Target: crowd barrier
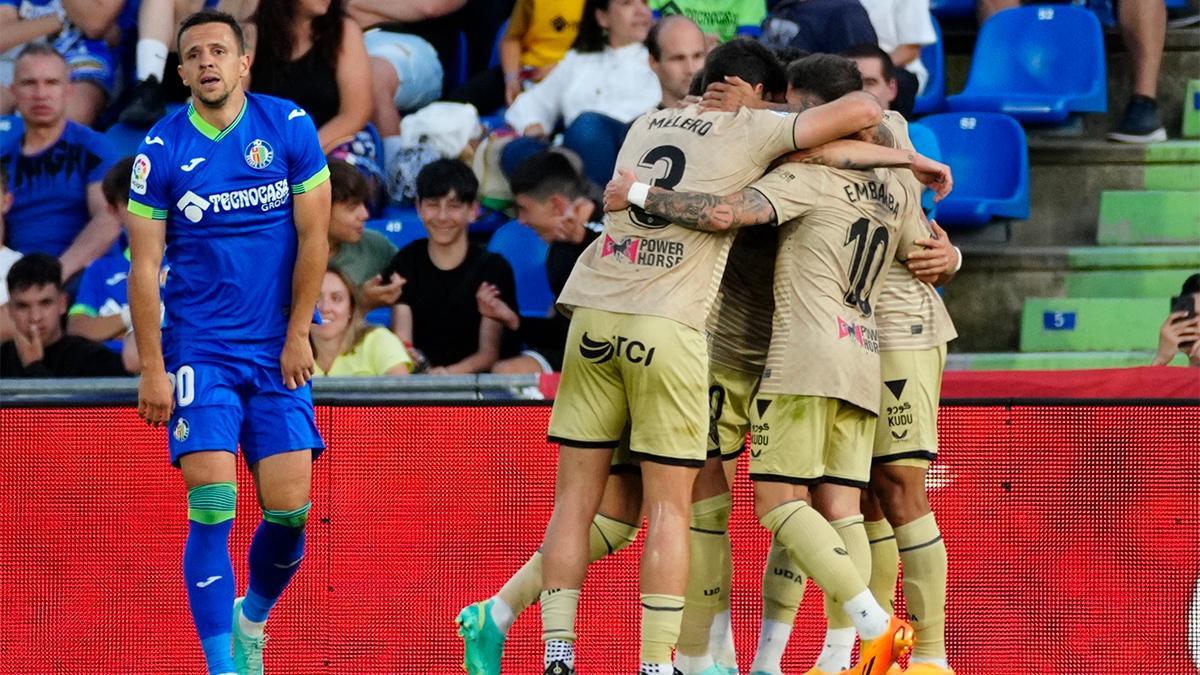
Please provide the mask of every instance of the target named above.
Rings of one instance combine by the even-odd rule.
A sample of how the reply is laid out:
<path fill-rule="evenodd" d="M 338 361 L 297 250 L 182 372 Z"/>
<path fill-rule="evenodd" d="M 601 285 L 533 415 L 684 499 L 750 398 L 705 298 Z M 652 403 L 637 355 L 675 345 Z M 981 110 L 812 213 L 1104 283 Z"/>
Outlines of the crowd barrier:
<path fill-rule="evenodd" d="M 1196 673 L 1200 645 L 1200 400 L 1178 376 L 1174 385 L 1107 393 L 1108 399 L 1018 399 L 956 383 L 941 412 L 941 455 L 927 481 L 951 559 L 947 645 L 959 675 L 1000 674 Z M 301 572 L 270 620 L 267 673 L 456 673 L 462 657 L 452 620 L 460 606 L 491 594 L 535 549 L 551 508 L 555 447 L 544 441 L 549 406 L 524 382 L 510 387 L 463 386 L 468 401 L 411 401 L 398 394 L 318 393 L 317 419 L 329 449 L 316 465 L 307 552 Z M 167 465 L 164 431 L 147 429 L 128 405 L 129 389 L 118 385 L 105 393 L 64 397 L 0 387 L 0 673 L 201 673 L 203 661 L 187 615 L 180 568 L 187 514 L 178 474 Z M 636 672 L 638 615 L 636 563 L 641 542 L 592 567 L 580 605 L 580 671 L 588 674 Z M 760 579 L 768 540 L 753 518 L 749 484 L 742 479 L 735 488 L 733 608 L 737 647 L 746 671 L 757 636 Z M 803 672 L 813 663 L 823 631 L 819 590 L 810 585 L 785 662 L 786 672 Z M 505 673 L 540 674 L 539 617 L 535 607 L 515 623 L 506 655 Z M 240 589 L 246 584 L 245 553 L 259 513 L 244 468 L 232 546 Z"/>

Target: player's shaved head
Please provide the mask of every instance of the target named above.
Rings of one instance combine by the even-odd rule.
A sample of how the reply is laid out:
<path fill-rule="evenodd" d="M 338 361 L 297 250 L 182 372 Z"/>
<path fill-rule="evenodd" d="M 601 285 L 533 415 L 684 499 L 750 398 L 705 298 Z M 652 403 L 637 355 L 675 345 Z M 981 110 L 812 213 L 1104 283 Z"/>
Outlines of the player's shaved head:
<path fill-rule="evenodd" d="M 762 85 L 762 93 L 764 98 L 782 95 L 786 89 L 786 80 L 783 68 L 771 50 L 758 42 L 747 38 L 737 38 L 717 46 L 709 53 L 705 63 L 703 84 L 704 88 L 713 83 L 724 82 L 726 77 L 738 77 L 752 86 Z"/>
<path fill-rule="evenodd" d="M 197 26 L 216 23 L 228 25 L 233 34 L 240 54 L 245 54 L 246 46 L 244 32 L 239 22 L 230 14 L 214 10 L 202 10 L 187 17 L 181 24 L 177 34 L 177 51 L 182 52 L 182 40 L 185 33 L 190 29 Z"/>

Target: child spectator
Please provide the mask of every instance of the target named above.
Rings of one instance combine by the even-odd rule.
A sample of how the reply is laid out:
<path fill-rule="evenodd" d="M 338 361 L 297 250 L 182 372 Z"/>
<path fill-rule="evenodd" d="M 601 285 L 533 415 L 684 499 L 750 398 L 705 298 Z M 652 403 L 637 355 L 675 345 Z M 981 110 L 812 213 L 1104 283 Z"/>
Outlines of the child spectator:
<path fill-rule="evenodd" d="M 517 353 L 512 338 L 506 336 L 500 323 L 482 317 L 477 308 L 476 293 L 482 284 L 489 283 L 499 289 L 499 297 L 510 306 L 515 306 L 515 286 L 511 268 L 503 258 L 468 240 L 467 229 L 478 214 L 478 182 L 470 167 L 457 160 L 443 159 L 427 164 L 417 176 L 417 209 L 430 237 L 418 240 L 401 249 L 383 275 L 386 279 L 396 272 L 405 284 L 402 295 L 393 312 L 393 328 L 397 335 L 423 353 L 431 367 L 430 374 L 468 374 L 488 371 L 497 360 Z"/>
<path fill-rule="evenodd" d="M 364 311 L 394 304 L 398 298 L 404 282 L 395 274 L 385 284 L 381 274 L 398 251 L 382 233 L 364 229 L 368 215 L 366 205 L 369 198 L 369 189 L 366 179 L 353 165 L 341 160 L 329 160 L 332 209 L 328 233 L 330 265 L 341 271 L 353 283 L 355 292 L 361 296 Z"/>
<path fill-rule="evenodd" d="M 12 337 L 15 330 L 8 312 L 8 294 L 7 283 L 3 281 L 12 265 L 21 258 L 21 254 L 0 244 L 0 341 L 8 340 Z M 5 165 L 0 162 L 0 242 L 4 241 L 4 218 L 13 204 L 13 197 L 8 187 L 8 174 Z"/>
<path fill-rule="evenodd" d="M 23 135 L 0 149 L 0 163 L 7 167 L 11 181 L 10 187 L 18 197 L 6 219 L 5 245 L 25 255 L 36 252 L 58 257 L 67 280 L 111 249 L 120 232 L 119 221 L 105 208 L 100 182 L 115 159 L 113 148 L 102 135 L 67 118 L 68 70 L 66 60 L 48 44 L 33 44 L 24 48 L 16 63 L 14 91 L 25 126 Z"/>
<path fill-rule="evenodd" d="M 116 57 L 106 40 L 113 29 L 124 4 L 123 0 L 95 0 L 85 3 L 56 0 L 0 0 L 0 54 L 0 110 L 0 114 L 11 113 L 14 101 L 4 88 L 14 83 L 13 60 L 24 45 L 47 44 L 64 58 L 68 66 L 69 78 L 66 117 L 87 127 L 93 124 L 113 91 L 115 83 Z"/>
<path fill-rule="evenodd" d="M 511 105 L 526 85 L 543 81 L 563 57 L 576 39 L 583 10 L 584 0 L 517 0 L 505 32 L 499 42 L 499 65 L 477 74 L 449 95 L 446 100 L 472 103 L 484 115 L 506 105 Z"/>
<path fill-rule="evenodd" d="M 371 109 L 370 66 L 361 30 L 345 13 L 342 0 L 259 0 L 258 8 L 247 28 L 247 39 L 254 54 L 250 83 L 253 91 L 292 100 L 313 118 L 323 150 L 328 153 L 338 146 L 351 140 L 366 127 Z"/>
<path fill-rule="evenodd" d="M 519 221 L 533 229 L 549 246 L 546 263 L 547 282 L 556 298 L 561 292 L 579 256 L 602 232 L 603 208 L 576 166 L 562 152 L 548 151 L 533 156 L 521 164 L 513 174 L 511 181 Z M 483 316 L 495 320 L 520 336 L 525 349 L 520 355 L 497 362 L 491 372 L 503 374 L 561 371 L 569 320 L 555 311 L 551 317 L 540 319 L 519 316 L 502 297 L 497 287 L 485 283 L 477 293 L 478 309 Z"/>
<path fill-rule="evenodd" d="M 644 0 L 588 0 L 584 10 L 577 39 L 573 47 L 548 76 L 516 99 L 505 115 L 506 122 L 524 136 L 509 143 L 502 152 L 501 163 L 508 174 L 523 160 L 546 148 L 560 123 L 564 126 L 563 144 L 584 158 L 585 174 L 597 185 L 605 185 L 612 175 L 617 155 L 631 122 L 660 103 L 662 95 L 657 76 L 649 65 L 649 54 L 644 42 L 653 23 L 653 17 Z"/>
<path fill-rule="evenodd" d="M 407 375 L 413 370 L 413 362 L 399 338 L 386 328 L 365 325 L 363 309 L 360 305 L 351 279 L 336 267 L 330 266 L 324 275 L 318 306 L 322 323 L 311 328 L 310 335 L 315 361 L 314 376 L 380 376 L 385 375 L 402 376 Z"/>
<path fill-rule="evenodd" d="M 130 265 L 128 247 L 119 254 L 110 254 L 97 259 L 83 272 L 75 301 L 68 311 L 67 333 L 103 343 L 115 353 L 122 354 L 124 338 L 132 328 L 128 305 L 127 279 Z M 127 208 L 131 173 L 134 161 L 131 156 L 117 162 L 105 175 L 101 186 L 108 210 L 117 219 Z"/>
<path fill-rule="evenodd" d="M 0 345 L 0 378 L 21 378 L 123 376 L 128 374 L 122 363 L 122 358 L 98 343 L 81 337 L 63 334 L 62 319 L 66 312 L 66 295 L 63 290 L 61 265 L 53 256 L 35 253 L 24 257 L 13 265 L 6 276 L 10 296 L 10 314 L 15 326 L 14 338 Z"/>

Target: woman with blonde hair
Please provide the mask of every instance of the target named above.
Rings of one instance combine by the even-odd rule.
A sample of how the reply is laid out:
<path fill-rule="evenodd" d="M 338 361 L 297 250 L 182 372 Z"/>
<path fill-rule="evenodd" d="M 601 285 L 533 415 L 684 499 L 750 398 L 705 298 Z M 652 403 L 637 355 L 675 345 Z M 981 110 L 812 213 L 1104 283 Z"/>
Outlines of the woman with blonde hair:
<path fill-rule="evenodd" d="M 362 308 L 354 286 L 344 272 L 331 265 L 323 277 L 318 305 L 322 323 L 312 327 L 310 334 L 316 365 L 315 376 L 407 376 L 413 369 L 413 361 L 398 337 L 388 329 L 377 326 L 370 326 L 365 323 Z"/>

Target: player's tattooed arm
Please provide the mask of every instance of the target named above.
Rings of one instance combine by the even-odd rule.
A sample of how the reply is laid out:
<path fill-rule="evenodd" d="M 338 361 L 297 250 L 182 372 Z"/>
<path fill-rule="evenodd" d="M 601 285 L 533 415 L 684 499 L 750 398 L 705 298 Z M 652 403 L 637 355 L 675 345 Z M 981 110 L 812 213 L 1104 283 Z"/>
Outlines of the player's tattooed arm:
<path fill-rule="evenodd" d="M 889 148 L 899 148 L 900 146 L 892 130 L 888 127 L 886 123 L 881 123 L 875 126 L 865 129 L 857 135 L 858 139 L 868 143 Z"/>
<path fill-rule="evenodd" d="M 838 140 L 813 148 L 794 152 L 777 159 L 776 165 L 789 162 L 824 165 L 833 168 L 852 170 L 860 170 L 878 168 L 908 168 L 919 182 L 935 191 L 935 201 L 939 201 L 949 194 L 953 187 L 952 171 L 949 166 L 926 157 L 910 149 L 890 148 L 854 140 Z"/>
<path fill-rule="evenodd" d="M 686 228 L 700 231 L 717 232 L 741 227 L 774 222 L 776 215 L 773 207 L 764 195 L 756 189 L 748 188 L 734 194 L 723 196 L 693 192 L 678 192 L 651 186 L 645 201 L 644 210 Z"/>

